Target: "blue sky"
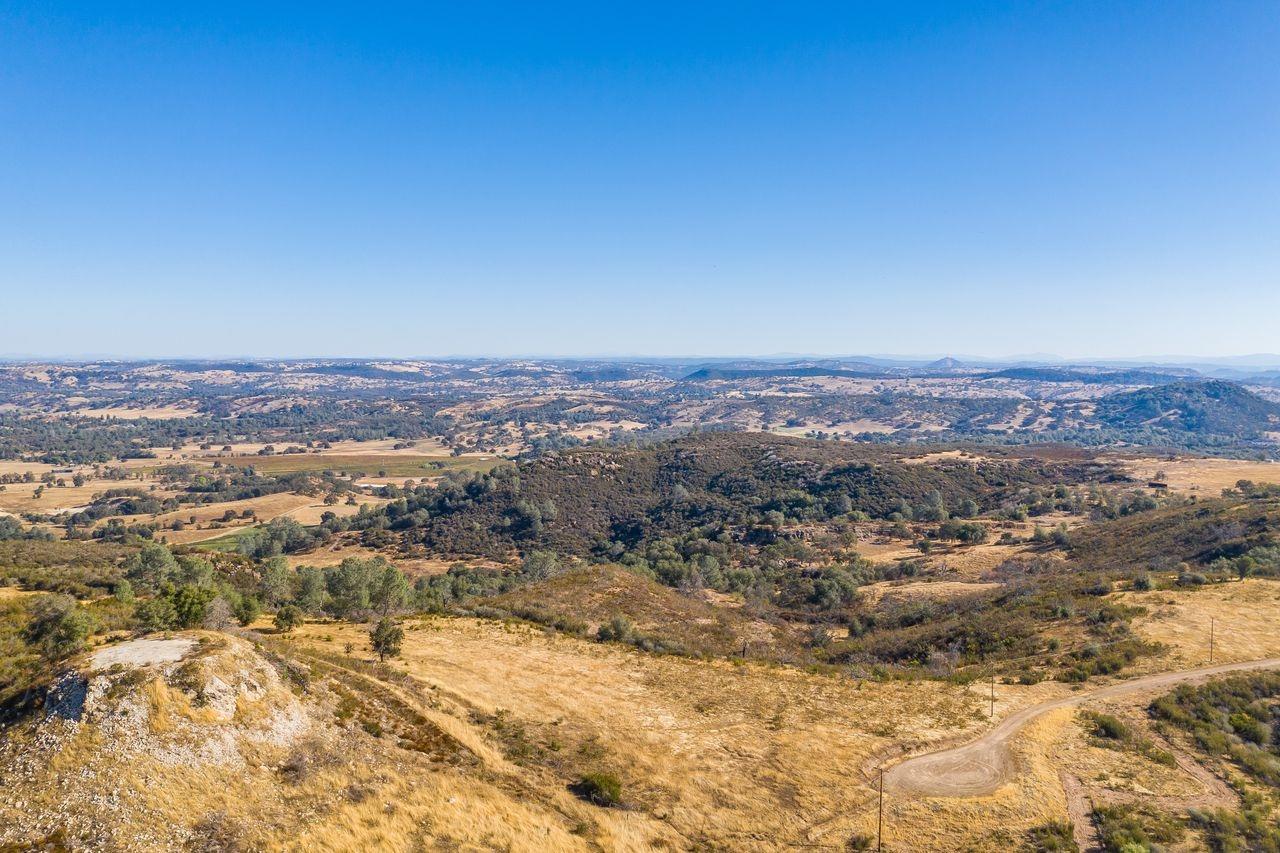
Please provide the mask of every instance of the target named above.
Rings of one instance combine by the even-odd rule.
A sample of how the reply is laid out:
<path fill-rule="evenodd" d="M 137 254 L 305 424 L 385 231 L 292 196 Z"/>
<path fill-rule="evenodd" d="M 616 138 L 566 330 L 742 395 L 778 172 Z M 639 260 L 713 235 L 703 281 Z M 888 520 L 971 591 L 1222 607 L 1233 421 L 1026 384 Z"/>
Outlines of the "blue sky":
<path fill-rule="evenodd" d="M 498 4 L 0 3 L 0 300 L 6 316 L 0 354 L 277 355 L 944 353 L 1122 356 L 1176 352 L 1213 355 L 1280 350 L 1280 2 Z"/>

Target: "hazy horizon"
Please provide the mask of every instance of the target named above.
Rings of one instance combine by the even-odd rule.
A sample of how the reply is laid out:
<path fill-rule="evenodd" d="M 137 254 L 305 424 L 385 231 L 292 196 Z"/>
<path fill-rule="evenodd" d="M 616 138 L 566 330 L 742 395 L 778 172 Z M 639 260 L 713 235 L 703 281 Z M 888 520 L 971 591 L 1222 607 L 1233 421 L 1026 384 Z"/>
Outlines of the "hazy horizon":
<path fill-rule="evenodd" d="M 257 362 L 280 361 L 437 361 L 472 360 L 513 361 L 517 360 L 642 362 L 647 361 L 747 361 L 780 362 L 814 360 L 853 362 L 860 361 L 911 364 L 953 359 L 963 364 L 1036 364 L 1073 366 L 1208 366 L 1244 368 L 1280 367 L 1280 353 L 1246 353 L 1218 356 L 1186 355 L 1107 356 L 1066 357 L 1048 353 L 1016 354 L 993 356 L 958 353 L 807 353 L 800 352 L 699 354 L 613 353 L 518 353 L 506 355 L 479 353 L 455 353 L 396 356 L 363 353 L 315 354 L 252 354 L 227 352 L 204 355 L 177 354 L 159 355 L 136 355 L 107 353 L 53 354 L 0 353 L 0 363 L 81 363 L 97 361 L 138 362 L 187 362 L 240 361 Z"/>

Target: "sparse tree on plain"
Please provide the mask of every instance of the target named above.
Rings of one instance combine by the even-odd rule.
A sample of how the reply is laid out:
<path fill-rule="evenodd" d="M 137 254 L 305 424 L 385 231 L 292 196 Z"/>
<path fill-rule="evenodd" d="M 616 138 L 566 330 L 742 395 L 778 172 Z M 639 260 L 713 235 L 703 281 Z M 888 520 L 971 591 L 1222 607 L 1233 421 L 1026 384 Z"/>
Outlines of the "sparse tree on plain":
<path fill-rule="evenodd" d="M 290 633 L 304 622 L 304 617 L 302 611 L 295 605 L 289 604 L 280 608 L 275 615 L 274 623 L 277 629 L 284 633 Z"/>
<path fill-rule="evenodd" d="M 373 650 L 379 657 L 380 661 L 384 661 L 388 657 L 394 657 L 399 655 L 404 637 L 404 631 L 391 617 L 383 617 L 370 634 L 371 646 Z"/>

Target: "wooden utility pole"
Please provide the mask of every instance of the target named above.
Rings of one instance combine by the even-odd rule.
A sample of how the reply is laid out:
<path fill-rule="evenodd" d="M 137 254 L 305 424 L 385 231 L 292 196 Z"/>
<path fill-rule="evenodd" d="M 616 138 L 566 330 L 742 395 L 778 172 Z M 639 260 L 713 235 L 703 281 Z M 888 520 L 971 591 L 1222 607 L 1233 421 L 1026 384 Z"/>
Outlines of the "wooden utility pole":
<path fill-rule="evenodd" d="M 990 702 L 990 717 L 994 718 L 995 688 L 995 675 L 993 672 L 991 679 Z"/>
<path fill-rule="evenodd" d="M 883 765 L 880 769 L 879 788 L 878 822 L 877 827 L 877 851 L 883 851 L 883 838 L 882 834 L 883 828 L 884 770 Z"/>
<path fill-rule="evenodd" d="M 1212 664 L 1214 656 L 1214 639 L 1215 617 L 1211 616 L 1209 654 L 1209 663 Z"/>

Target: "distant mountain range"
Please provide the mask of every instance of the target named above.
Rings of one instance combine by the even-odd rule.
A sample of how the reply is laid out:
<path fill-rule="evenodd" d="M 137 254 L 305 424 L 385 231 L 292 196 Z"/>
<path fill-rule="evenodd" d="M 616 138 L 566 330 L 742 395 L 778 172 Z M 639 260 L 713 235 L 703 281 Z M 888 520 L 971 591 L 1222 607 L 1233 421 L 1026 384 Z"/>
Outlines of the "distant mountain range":
<path fill-rule="evenodd" d="M 1155 385 L 1179 382 L 1227 379 L 1248 384 L 1280 385 L 1280 370 L 1239 374 L 1235 371 L 1205 373 L 1190 367 L 1149 365 L 1141 367 L 1110 368 L 1099 365 L 1022 365 L 997 368 L 970 364 L 954 358 L 944 358 L 923 365 L 909 366 L 890 366 L 868 362 L 799 361 L 786 363 L 739 361 L 700 365 L 683 375 L 683 379 L 694 382 L 718 380 L 727 381 L 757 378 L 814 377 L 822 376 L 860 378 L 960 377 L 972 379 L 1005 379 L 1057 383 L 1076 383 L 1096 385 Z"/>

